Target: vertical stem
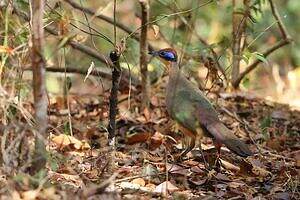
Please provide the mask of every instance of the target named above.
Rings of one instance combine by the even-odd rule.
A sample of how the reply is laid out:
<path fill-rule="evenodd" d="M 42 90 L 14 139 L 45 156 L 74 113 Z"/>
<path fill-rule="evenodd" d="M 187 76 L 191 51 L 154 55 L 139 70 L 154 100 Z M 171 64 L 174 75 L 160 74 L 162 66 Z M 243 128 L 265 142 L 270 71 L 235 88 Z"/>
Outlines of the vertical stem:
<path fill-rule="evenodd" d="M 46 161 L 46 150 L 44 141 L 47 136 L 46 132 L 47 126 L 47 108 L 48 104 L 47 97 L 45 81 L 45 62 L 43 54 L 44 38 L 43 20 L 44 2 L 43 0 L 32 0 L 32 16 L 31 20 L 32 30 L 32 39 L 31 56 L 33 76 L 33 89 L 34 101 L 35 117 L 35 121 L 37 128 L 35 144 L 35 150 L 31 169 L 31 173 L 35 173 L 45 167 Z"/>
<path fill-rule="evenodd" d="M 116 0 L 114 0 L 113 12 L 113 16 L 114 28 L 114 45 L 116 46 L 117 35 L 116 24 Z"/>
<path fill-rule="evenodd" d="M 115 137 L 116 123 L 116 116 L 118 112 L 117 103 L 118 105 L 118 100 L 117 95 L 119 87 L 119 83 L 121 72 L 121 70 L 119 62 L 119 56 L 120 56 L 116 51 L 112 51 L 110 54 L 110 59 L 111 59 L 113 64 L 112 81 L 112 87 L 109 100 L 109 124 L 108 129 L 109 135 L 109 139 L 111 140 Z"/>
<path fill-rule="evenodd" d="M 237 4 L 236 0 L 232 0 L 233 11 L 232 14 L 232 36 L 233 40 L 232 45 L 232 64 L 231 79 L 231 83 L 234 88 L 238 88 L 239 85 L 235 85 L 236 81 L 239 76 L 240 72 L 240 62 L 242 55 L 241 42 L 242 44 L 242 36 L 243 36 L 246 29 L 248 16 L 249 16 L 250 9 L 249 4 L 250 4 L 250 0 L 245 0 L 243 1 L 244 9 L 244 13 L 238 13 L 236 10 Z"/>
<path fill-rule="evenodd" d="M 142 78 L 142 106 L 141 104 L 142 109 L 148 108 L 149 104 L 150 92 L 150 81 L 149 79 L 147 65 L 148 65 L 147 52 L 148 47 L 147 38 L 147 34 L 148 26 L 147 26 L 149 19 L 149 1 L 147 0 L 140 0 L 141 10 L 141 25 L 140 46 L 140 70 Z"/>
<path fill-rule="evenodd" d="M 232 16 L 232 38 L 233 36 L 232 45 L 232 65 L 231 78 L 232 84 L 235 80 L 237 76 L 238 78 L 239 72 L 239 62 L 240 62 L 239 58 L 240 44 L 238 38 L 237 32 L 238 28 L 238 17 L 236 13 L 235 14 L 236 2 L 235 0 L 232 0 L 232 5 L 233 9 Z"/>

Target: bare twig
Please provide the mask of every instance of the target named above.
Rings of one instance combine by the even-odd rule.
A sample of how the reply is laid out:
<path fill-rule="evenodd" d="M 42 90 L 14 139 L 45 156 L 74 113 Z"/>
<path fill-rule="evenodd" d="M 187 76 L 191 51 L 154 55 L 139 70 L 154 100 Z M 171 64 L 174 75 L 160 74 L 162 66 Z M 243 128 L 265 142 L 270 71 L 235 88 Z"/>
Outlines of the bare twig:
<path fill-rule="evenodd" d="M 185 24 L 188 28 L 197 38 L 205 47 L 209 49 L 212 54 L 214 61 L 214 63 L 217 65 L 213 65 L 214 68 L 215 66 L 217 70 L 220 71 L 226 81 L 227 81 L 227 77 L 225 71 L 220 64 L 219 59 L 219 57 L 215 50 L 211 47 L 210 46 L 207 41 L 198 34 L 195 30 L 187 21 L 184 16 L 180 15 L 179 16 L 179 20 L 180 18 L 181 22 Z M 157 1 L 160 3 L 165 6 L 169 9 L 174 12 L 176 12 L 173 7 L 172 7 L 167 4 L 167 5 L 162 3 L 161 1 Z M 161 35 L 166 42 L 170 43 L 169 40 L 168 42 L 162 33 Z M 188 55 L 189 57 L 192 55 Z M 212 2 L 207 2 L 210 3 Z M 173 45 L 172 43 L 171 45 Z M 186 52 L 185 53 L 186 55 Z"/>
<path fill-rule="evenodd" d="M 114 31 L 113 30 L 114 34 L 114 43 L 115 47 L 117 43 L 117 31 L 116 26 L 117 28 L 116 23 L 117 25 L 116 16 L 116 4 L 117 6 L 116 0 L 114 0 L 113 9 L 113 23 L 114 27 L 113 25 Z"/>
<path fill-rule="evenodd" d="M 147 66 L 148 66 L 147 53 L 148 46 L 147 41 L 147 34 L 148 28 L 147 24 L 149 20 L 149 4 L 148 0 L 140 0 L 141 10 L 141 25 L 142 27 L 140 37 L 140 69 L 142 80 L 142 84 L 141 82 L 142 88 L 142 106 L 141 104 L 142 109 L 146 108 L 149 106 L 150 90 L 150 83 L 148 75 L 148 71 Z"/>
<path fill-rule="evenodd" d="M 109 66 L 111 66 L 112 65 L 110 61 L 109 60 L 106 56 L 87 46 L 74 41 L 71 39 L 70 39 L 67 44 L 68 44 L 75 49 L 80 51 L 96 59 L 101 62 L 105 63 Z M 45 27 L 45 30 L 49 33 L 56 36 L 59 36 L 58 32 L 52 28 L 48 27 Z"/>
<path fill-rule="evenodd" d="M 283 22 L 282 21 L 275 4 L 274 5 L 273 0 L 269 0 L 269 2 L 271 9 L 273 15 L 277 22 L 278 26 L 284 40 L 285 39 L 289 40 L 292 38 L 289 35 L 287 30 Z"/>
<path fill-rule="evenodd" d="M 70 39 L 67 44 L 80 51 L 94 58 L 103 63 L 107 64 L 108 66 L 112 66 L 112 64 L 108 58 L 104 55 L 91 48 L 87 46 L 74 41 L 71 39 Z M 25 20 L 28 21 L 30 20 L 27 14 L 14 7 L 14 11 L 17 15 L 21 17 Z M 54 29 L 47 26 L 43 28 L 49 33 L 56 36 L 59 36 L 59 33 Z"/>
<path fill-rule="evenodd" d="M 231 83 L 234 83 L 238 77 L 240 72 L 240 61 L 242 57 L 241 55 L 242 53 L 241 45 L 242 41 L 242 37 L 246 29 L 247 24 L 247 20 L 250 12 L 250 6 L 249 8 L 250 1 L 248 0 L 244 0 L 243 4 L 244 4 L 245 11 L 244 11 L 242 17 L 240 13 L 235 11 L 236 7 L 236 0 L 232 0 L 233 8 L 234 9 L 232 13 L 232 36 L 233 40 L 232 45 L 232 62 L 231 79 Z"/>
<path fill-rule="evenodd" d="M 107 16 L 101 14 L 97 14 L 91 9 L 83 7 L 78 4 L 72 0 L 66 0 L 67 4 L 68 3 L 74 8 L 86 13 L 93 16 L 97 16 L 95 17 L 97 18 L 107 22 L 108 23 L 114 25 L 114 20 L 111 18 Z M 129 34 L 132 34 L 133 32 L 134 31 L 130 28 L 121 23 L 117 22 L 115 23 L 116 27 L 117 27 Z M 133 34 L 132 37 L 137 41 L 139 41 L 140 37 L 138 34 Z M 151 46 L 153 45 L 148 44 L 148 45 L 150 51 L 155 49 Z"/>
<path fill-rule="evenodd" d="M 243 72 L 241 72 L 239 76 L 233 84 L 238 86 L 242 79 L 249 73 L 256 68 L 258 64 L 262 62 L 261 60 L 257 59 L 254 62 L 248 66 Z M 278 42 L 273 46 L 269 48 L 262 53 L 263 56 L 266 57 L 271 54 L 271 53 L 284 46 L 288 44 L 293 40 L 290 39 L 288 40 L 282 40 Z"/>
<path fill-rule="evenodd" d="M 87 73 L 87 69 L 77 68 L 73 67 L 61 68 L 53 66 L 46 67 L 46 69 L 47 72 L 60 73 L 65 73 L 63 72 L 69 73 L 73 73 L 77 74 L 86 75 Z M 121 77 L 120 82 L 122 84 L 128 85 L 129 83 L 129 76 L 132 80 L 132 84 L 135 85 L 140 85 L 140 82 L 138 77 L 131 74 L 126 70 L 125 71 L 123 68 Z M 99 77 L 107 79 L 112 79 L 112 75 L 110 72 L 106 72 L 96 68 L 94 68 L 93 71 L 91 71 L 89 75 L 97 77 Z M 32 69 L 33 68 L 26 67 L 22 69 L 25 70 L 31 71 Z"/>
<path fill-rule="evenodd" d="M 164 19 L 171 17 L 180 15 L 192 12 L 198 9 L 199 8 L 203 7 L 213 2 L 215 0 L 208 0 L 208 1 L 201 4 L 197 6 L 190 9 L 185 10 L 169 14 L 163 15 L 160 17 L 152 21 L 150 21 L 146 24 L 144 26 L 157 23 L 158 22 Z M 141 26 L 136 29 L 136 30 L 129 34 L 126 38 L 127 39 L 131 37 L 132 37 L 132 35 L 136 34 L 140 29 L 141 31 L 142 26 Z"/>
<path fill-rule="evenodd" d="M 272 14 L 277 21 L 278 26 L 280 31 L 283 38 L 273 46 L 265 50 L 262 54 L 265 58 L 266 57 L 271 54 L 271 53 L 284 46 L 291 43 L 292 42 L 292 38 L 289 36 L 288 32 L 283 23 L 275 5 L 272 0 L 269 0 L 270 5 L 272 13 Z M 258 64 L 262 62 L 260 59 L 256 59 L 242 72 L 241 72 L 237 78 L 232 84 L 234 87 L 238 87 L 240 83 L 244 77 L 258 66 Z"/>

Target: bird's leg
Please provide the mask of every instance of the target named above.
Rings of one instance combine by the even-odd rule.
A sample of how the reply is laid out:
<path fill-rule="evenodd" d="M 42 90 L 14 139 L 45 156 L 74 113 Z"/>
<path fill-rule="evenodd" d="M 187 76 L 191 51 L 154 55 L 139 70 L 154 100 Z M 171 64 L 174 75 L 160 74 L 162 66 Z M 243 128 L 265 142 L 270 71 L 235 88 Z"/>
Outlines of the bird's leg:
<path fill-rule="evenodd" d="M 189 153 L 195 146 L 195 139 L 193 138 L 189 138 L 190 140 L 189 144 L 187 146 L 184 151 L 180 154 L 179 159 L 182 160 L 185 155 L 186 157 L 187 153 Z"/>
<path fill-rule="evenodd" d="M 205 157 L 204 153 L 201 146 L 201 142 L 199 142 L 199 149 L 202 156 L 203 161 L 206 169 L 209 169 L 209 165 L 206 160 Z"/>
<path fill-rule="evenodd" d="M 222 143 L 221 145 L 218 141 L 214 140 L 214 144 L 216 149 L 217 149 L 217 156 L 215 162 L 215 166 L 218 170 L 218 172 L 221 166 L 221 159 L 220 161 L 221 153 L 221 149 Z"/>

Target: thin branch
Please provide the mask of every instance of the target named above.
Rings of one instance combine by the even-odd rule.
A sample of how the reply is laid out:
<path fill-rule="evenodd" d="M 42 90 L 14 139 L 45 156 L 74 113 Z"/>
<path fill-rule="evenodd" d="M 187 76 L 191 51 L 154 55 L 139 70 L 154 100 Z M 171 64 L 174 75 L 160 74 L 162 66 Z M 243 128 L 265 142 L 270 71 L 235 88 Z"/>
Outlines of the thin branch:
<path fill-rule="evenodd" d="M 239 76 L 233 84 L 234 85 L 239 85 L 242 79 L 249 73 L 256 68 L 258 64 L 262 62 L 261 60 L 257 59 L 253 62 L 253 63 L 248 66 L 243 72 L 241 72 Z M 284 46 L 290 43 L 293 40 L 284 40 L 280 41 L 273 46 L 266 50 L 261 54 L 265 57 L 266 57 L 271 54 L 271 53 Z"/>
<path fill-rule="evenodd" d="M 109 59 L 106 58 L 106 56 L 87 46 L 74 41 L 71 39 L 70 39 L 67 44 L 68 44 L 74 48 L 94 58 L 103 63 L 107 64 L 108 66 L 112 66 L 112 64 Z M 14 7 L 14 12 L 19 16 L 23 18 L 24 20 L 29 21 L 30 19 L 27 14 Z M 54 29 L 47 26 L 43 28 L 49 33 L 56 36 L 59 36 L 59 33 Z"/>
<path fill-rule="evenodd" d="M 265 58 L 266 57 L 271 54 L 271 53 L 284 46 L 289 44 L 293 41 L 291 37 L 289 36 L 288 32 L 283 23 L 276 7 L 272 0 L 269 0 L 269 1 L 271 8 L 272 14 L 277 21 L 278 26 L 283 38 L 282 39 L 282 40 L 278 42 L 273 46 L 265 50 L 262 54 Z M 233 86 L 238 86 L 244 77 L 258 66 L 258 64 L 262 62 L 261 60 L 257 59 L 255 60 L 254 60 L 252 64 L 251 64 L 242 72 L 240 74 L 233 84 Z"/>
<path fill-rule="evenodd" d="M 66 43 L 68 44 L 75 49 L 76 49 L 94 58 L 103 63 L 105 63 L 109 66 L 112 66 L 111 62 L 107 58 L 106 56 L 87 46 L 79 43 L 72 40 L 68 40 L 70 41 Z M 45 30 L 49 33 L 56 36 L 59 36 L 58 32 L 55 30 L 49 27 L 45 27 Z"/>
<path fill-rule="evenodd" d="M 232 62 L 231 79 L 231 83 L 234 83 L 238 77 L 240 73 L 240 61 L 242 57 L 241 55 L 242 53 L 241 45 L 242 41 L 242 37 L 245 32 L 247 25 L 247 20 L 250 13 L 250 5 L 249 7 L 250 1 L 248 0 L 244 0 L 243 3 L 244 7 L 244 11 L 241 17 L 240 13 L 235 11 L 237 2 L 235 1 L 237 0 L 232 0 L 233 11 L 232 12 L 232 39 L 233 37 L 232 46 Z"/>
<path fill-rule="evenodd" d="M 208 0 L 208 1 L 193 8 L 181 11 L 169 14 L 162 15 L 162 16 L 152 21 L 150 21 L 146 24 L 144 26 L 153 24 L 167 18 L 175 16 L 184 14 L 192 12 L 211 3 L 215 1 L 213 0 Z M 134 31 L 126 37 L 126 39 L 130 38 L 132 35 L 136 34 L 137 31 L 141 30 L 142 26 L 139 27 Z"/>
<path fill-rule="evenodd" d="M 280 16 L 275 4 L 274 5 L 273 0 L 269 0 L 270 5 L 272 13 L 277 22 L 278 26 L 284 40 L 285 39 L 289 40 L 292 38 L 289 35 L 287 30 Z"/>
<path fill-rule="evenodd" d="M 45 68 L 47 72 L 58 73 L 64 73 L 64 72 L 68 73 L 72 73 L 76 74 L 85 75 L 87 74 L 87 69 L 77 68 L 73 67 L 61 68 L 53 66 L 49 66 Z M 131 78 L 132 84 L 136 86 L 140 85 L 140 81 L 138 77 L 131 74 L 130 74 L 128 70 L 123 69 L 121 77 L 120 82 L 122 85 L 128 85 L 129 83 L 129 78 Z M 97 77 L 99 77 L 107 79 L 112 79 L 112 75 L 110 72 L 106 72 L 96 68 L 93 69 L 93 70 L 89 75 Z M 31 71 L 32 69 L 31 67 L 27 67 L 27 66 L 22 69 L 26 71 Z"/>
<path fill-rule="evenodd" d="M 146 52 L 148 48 L 147 41 L 147 36 L 148 26 L 144 24 L 147 24 L 149 20 L 149 1 L 147 0 L 140 0 L 141 10 L 141 25 L 142 27 L 140 37 L 140 69 L 142 80 L 142 106 L 141 104 L 142 109 L 146 108 L 149 106 L 150 90 L 150 83 L 149 79 L 147 65 L 148 67 L 147 52 Z"/>
<path fill-rule="evenodd" d="M 76 9 L 86 13 L 90 15 L 94 16 L 97 18 L 107 22 L 108 23 L 114 25 L 114 20 L 111 18 L 107 16 L 100 14 L 96 14 L 96 12 L 91 9 L 84 7 L 81 6 L 77 3 L 72 0 L 65 0 L 65 2 L 69 3 L 72 7 Z M 122 30 L 127 33 L 131 35 L 132 35 L 133 39 L 134 39 L 137 41 L 139 41 L 140 38 L 139 35 L 134 32 L 136 34 L 132 34 L 133 32 L 134 31 L 130 28 L 121 23 L 117 22 L 116 21 L 115 25 Z M 154 50 L 153 46 L 149 44 L 148 45 L 150 51 Z"/>
<path fill-rule="evenodd" d="M 113 25 L 114 30 L 113 28 L 114 32 L 113 30 L 114 36 L 114 44 L 116 47 L 117 43 L 117 35 L 116 22 L 117 24 L 116 19 L 116 7 L 117 3 L 116 0 L 114 0 L 113 9 L 113 23 L 114 27 Z"/>
<path fill-rule="evenodd" d="M 65 2 L 69 3 L 72 7 L 76 9 L 86 13 L 90 15 L 95 16 L 100 19 L 107 22 L 108 23 L 114 25 L 114 20 L 111 18 L 107 16 L 101 14 L 97 14 L 91 9 L 84 7 L 81 6 L 77 3 L 71 0 L 65 0 Z M 130 28 L 122 24 L 123 23 L 116 22 L 116 26 L 123 30 L 124 31 L 128 33 L 131 33 L 132 31 Z"/>
<path fill-rule="evenodd" d="M 68 44 L 73 47 L 73 48 L 78 50 L 92 57 L 97 59 L 97 60 L 107 64 L 109 66 L 111 66 L 112 65 L 110 61 L 102 54 L 101 54 L 95 50 L 85 45 L 83 45 L 77 42 L 71 40 Z"/>
<path fill-rule="evenodd" d="M 219 57 L 214 49 L 211 47 L 210 46 L 207 41 L 203 38 L 196 32 L 194 28 L 191 27 L 191 26 L 187 21 L 184 16 L 180 15 L 179 16 L 179 20 L 180 18 L 181 22 L 185 24 L 189 29 L 197 38 L 203 45 L 211 51 L 214 61 L 216 65 L 216 66 L 214 65 L 218 71 L 220 71 L 226 81 L 227 81 L 227 78 L 225 70 L 221 67 L 219 60 Z M 168 5 L 161 3 L 163 2 L 157 1 L 160 3 L 165 6 L 172 11 L 175 12 L 175 10 L 171 7 Z M 169 43 L 169 41 L 167 41 L 162 33 L 161 34 L 161 35 L 165 41 Z M 191 57 L 193 56 L 189 55 L 187 55 Z M 187 54 L 186 51 L 185 54 Z M 210 1 L 209 3 L 211 3 Z M 172 43 L 171 45 L 173 45 Z"/>

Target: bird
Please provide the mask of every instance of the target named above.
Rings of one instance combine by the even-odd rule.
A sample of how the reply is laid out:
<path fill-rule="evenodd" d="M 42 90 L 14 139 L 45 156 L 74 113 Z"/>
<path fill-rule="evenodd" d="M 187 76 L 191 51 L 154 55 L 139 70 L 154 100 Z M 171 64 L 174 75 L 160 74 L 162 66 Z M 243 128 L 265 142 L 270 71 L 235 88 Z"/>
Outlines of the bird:
<path fill-rule="evenodd" d="M 195 141 L 202 138 L 203 136 L 207 136 L 213 139 L 214 145 L 218 152 L 218 157 L 220 154 L 220 149 L 223 144 L 234 153 L 242 157 L 247 157 L 253 155 L 253 154 L 247 145 L 236 136 L 232 131 L 227 128 L 219 118 L 216 110 L 208 99 L 198 87 L 188 80 L 179 68 L 177 53 L 173 48 L 166 48 L 156 51 L 151 51 L 148 53 L 162 61 L 168 73 L 169 79 L 166 88 L 166 108 L 169 116 L 179 125 L 179 129 L 182 133 L 190 138 L 190 143 L 180 156 L 183 157 L 195 147 Z"/>

